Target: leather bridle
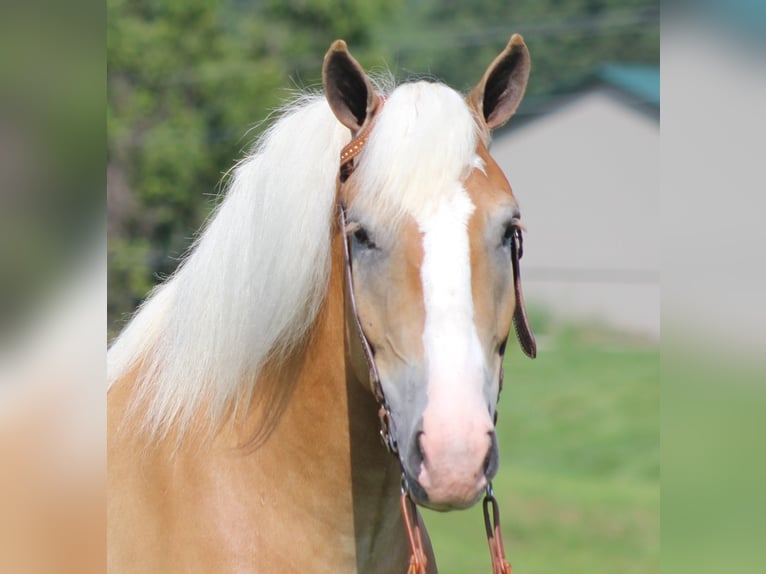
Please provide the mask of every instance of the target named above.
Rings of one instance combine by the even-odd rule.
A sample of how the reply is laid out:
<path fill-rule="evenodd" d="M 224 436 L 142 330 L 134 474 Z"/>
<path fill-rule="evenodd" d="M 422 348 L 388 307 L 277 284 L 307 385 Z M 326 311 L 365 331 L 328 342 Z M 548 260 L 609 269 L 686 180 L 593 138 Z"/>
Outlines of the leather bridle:
<path fill-rule="evenodd" d="M 347 301 L 367 364 L 372 390 L 378 405 L 378 414 L 380 421 L 380 435 L 385 448 L 397 458 L 402 472 L 400 507 L 407 532 L 410 549 L 410 558 L 408 574 L 426 574 L 427 562 L 422 536 L 422 527 L 413 501 L 393 430 L 393 421 L 376 366 L 373 351 L 360 322 L 354 293 L 350 241 L 347 229 L 346 209 L 342 199 L 341 188 L 356 167 L 354 160 L 362 152 L 385 100 L 383 96 L 378 95 L 377 111 L 341 151 L 337 187 L 338 213 L 340 230 L 343 235 Z M 511 239 L 511 258 L 516 304 L 513 316 L 514 329 L 523 352 L 532 359 L 536 356 L 536 343 L 526 315 L 521 287 L 519 260 L 523 255 L 523 240 L 521 227 L 515 226 Z M 511 567 L 505 556 L 501 532 L 499 507 L 490 481 L 483 502 L 485 527 L 492 563 L 492 574 L 511 574 Z M 500 351 L 501 362 L 499 381 L 498 400 L 503 382 L 503 362 L 505 347 L 504 342 Z M 495 425 L 497 421 L 497 409 L 495 415 Z"/>

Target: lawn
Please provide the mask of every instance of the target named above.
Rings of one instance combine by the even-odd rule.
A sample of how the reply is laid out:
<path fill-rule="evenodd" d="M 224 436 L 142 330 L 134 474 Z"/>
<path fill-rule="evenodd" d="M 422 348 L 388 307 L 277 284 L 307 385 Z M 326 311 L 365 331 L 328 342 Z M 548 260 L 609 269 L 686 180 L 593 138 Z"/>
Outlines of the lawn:
<path fill-rule="evenodd" d="M 567 328 L 540 338 L 538 358 L 530 361 L 509 343 L 504 391 L 500 400 L 498 430 L 502 464 L 493 485 L 501 509 L 505 546 L 515 574 L 587 573 L 592 574 L 659 573 L 659 346 L 593 328 Z M 480 505 L 465 512 L 440 513 L 424 511 L 426 523 L 434 545 L 441 574 L 476 574 L 491 573 Z"/>

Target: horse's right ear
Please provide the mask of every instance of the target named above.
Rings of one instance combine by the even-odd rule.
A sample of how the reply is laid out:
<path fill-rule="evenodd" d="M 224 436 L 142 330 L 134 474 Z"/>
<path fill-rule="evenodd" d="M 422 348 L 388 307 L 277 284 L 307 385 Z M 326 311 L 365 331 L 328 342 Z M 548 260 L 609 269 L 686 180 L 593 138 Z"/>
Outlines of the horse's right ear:
<path fill-rule="evenodd" d="M 378 103 L 372 84 L 362 68 L 349 52 L 344 40 L 336 40 L 330 47 L 324 58 L 322 74 L 325 94 L 331 109 L 340 122 L 355 133 L 359 131 L 364 124 L 366 120 L 370 118 Z"/>

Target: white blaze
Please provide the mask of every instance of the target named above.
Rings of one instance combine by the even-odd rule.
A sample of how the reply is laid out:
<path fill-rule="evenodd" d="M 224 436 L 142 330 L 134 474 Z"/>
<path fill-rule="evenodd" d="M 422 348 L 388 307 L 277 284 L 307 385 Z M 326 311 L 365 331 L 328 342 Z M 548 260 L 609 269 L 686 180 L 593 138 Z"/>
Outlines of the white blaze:
<path fill-rule="evenodd" d="M 482 385 L 483 354 L 475 326 L 471 284 L 470 250 L 468 232 L 468 220 L 475 208 L 465 190 L 456 185 L 457 189 L 424 213 L 419 214 L 418 221 L 423 237 L 424 256 L 421 269 L 421 275 L 425 312 L 425 324 L 423 338 L 428 374 L 428 393 L 429 403 L 446 401 L 454 406 L 465 400 L 474 403 L 481 399 Z"/>
<path fill-rule="evenodd" d="M 424 461 L 418 478 L 433 503 L 471 504 L 484 485 L 483 463 L 491 444 L 490 434 L 492 426 L 483 394 L 484 372 L 484 357 L 474 321 L 468 220 L 475 209 L 466 191 L 456 184 L 454 189 L 417 218 L 423 237 L 424 256 L 421 271 L 425 316 L 423 338 L 427 375 L 427 405 L 423 415 L 423 434 L 420 440 L 424 455 Z"/>

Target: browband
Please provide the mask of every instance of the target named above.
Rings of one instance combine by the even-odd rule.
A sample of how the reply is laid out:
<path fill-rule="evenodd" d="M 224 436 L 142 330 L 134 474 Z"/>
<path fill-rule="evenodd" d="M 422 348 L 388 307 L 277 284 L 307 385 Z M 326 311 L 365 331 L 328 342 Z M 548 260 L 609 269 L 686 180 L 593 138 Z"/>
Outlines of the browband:
<path fill-rule="evenodd" d="M 340 156 L 339 184 L 344 183 L 352 173 L 355 166 L 352 162 L 363 150 L 378 116 L 385 102 L 385 96 L 380 95 L 376 95 L 377 101 L 376 112 L 362 128 L 341 151 Z"/>

